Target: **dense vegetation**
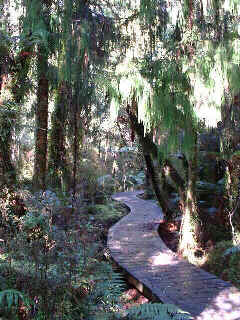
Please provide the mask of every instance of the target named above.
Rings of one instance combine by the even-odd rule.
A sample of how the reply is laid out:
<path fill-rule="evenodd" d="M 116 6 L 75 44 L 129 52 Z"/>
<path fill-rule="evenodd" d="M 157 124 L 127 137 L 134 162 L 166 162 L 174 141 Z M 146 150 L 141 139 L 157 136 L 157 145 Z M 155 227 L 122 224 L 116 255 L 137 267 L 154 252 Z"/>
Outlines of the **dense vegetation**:
<path fill-rule="evenodd" d="M 240 153 L 239 110 L 240 106 L 239 33 L 239 5 L 237 0 L 183 1 L 144 0 L 134 1 L 108 0 L 0 0 L 0 244 L 0 316 L 11 319 L 133 319 L 170 319 L 179 318 L 178 310 L 173 306 L 163 306 L 156 304 L 125 310 L 120 299 L 124 283 L 119 274 L 113 271 L 106 249 L 107 229 L 127 211 L 110 201 L 113 192 L 145 188 L 145 196 L 151 194 L 164 211 L 166 223 L 173 223 L 180 218 L 178 253 L 239 286 L 240 206 L 240 186 L 239 181 Z"/>

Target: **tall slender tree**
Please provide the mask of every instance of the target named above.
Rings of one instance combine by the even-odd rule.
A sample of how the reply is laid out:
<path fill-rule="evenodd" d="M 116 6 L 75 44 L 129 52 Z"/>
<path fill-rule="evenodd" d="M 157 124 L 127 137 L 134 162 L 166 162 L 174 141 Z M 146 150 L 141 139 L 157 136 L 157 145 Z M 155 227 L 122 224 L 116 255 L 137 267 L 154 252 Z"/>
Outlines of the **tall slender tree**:
<path fill-rule="evenodd" d="M 67 126 L 67 121 L 68 117 L 69 109 L 70 89 L 63 80 L 58 86 L 56 94 L 55 103 L 55 108 L 52 114 L 51 126 L 49 140 L 49 155 L 48 170 L 51 177 L 51 184 L 55 186 L 60 186 L 64 190 L 70 183 L 70 179 L 69 164 L 67 160 L 66 154 L 67 152 L 66 148 Z"/>
<path fill-rule="evenodd" d="M 111 21 L 98 9 L 103 6 L 97 1 L 92 3 L 91 9 L 88 2 L 81 2 L 73 0 L 64 0 L 63 7 L 59 6 L 59 16 L 61 16 L 63 23 L 58 26 L 57 33 L 61 35 L 60 37 L 57 55 L 58 62 L 58 87 L 56 108 L 54 112 L 51 132 L 50 137 L 50 146 L 49 163 L 51 171 L 54 172 L 54 177 L 59 172 L 60 176 L 67 178 L 69 186 L 72 179 L 73 190 L 75 190 L 77 171 L 77 167 L 80 162 L 79 155 L 80 148 L 82 147 L 82 138 L 88 123 L 91 118 L 91 111 L 90 104 L 94 89 L 94 79 L 96 76 L 99 64 L 103 64 L 104 60 L 107 54 L 109 40 L 112 38 Z M 65 133 L 71 143 L 70 151 L 73 159 L 72 174 L 71 180 L 68 173 L 66 176 L 66 167 L 64 157 L 65 152 L 64 147 Z M 65 98 L 67 93 L 68 99 Z"/>
<path fill-rule="evenodd" d="M 2 182 L 9 184 L 14 183 L 16 179 L 16 173 L 11 158 L 11 152 L 12 134 L 15 117 L 15 111 L 11 104 L 11 99 L 10 84 L 11 80 L 10 69 L 11 59 L 9 49 L 6 42 L 2 41 L 0 49 L 0 129 L 0 166 L 1 174 L 0 172 Z M 0 35 L 3 41 L 3 34 L 0 34 Z"/>
<path fill-rule="evenodd" d="M 37 102 L 35 114 L 36 129 L 35 136 L 35 153 L 34 172 L 34 176 L 33 180 L 35 189 L 45 189 L 46 185 L 45 183 L 47 164 L 47 150 L 48 142 L 47 138 L 48 134 L 48 110 L 49 92 L 48 65 L 49 51 L 48 46 L 49 44 L 48 39 L 49 41 L 48 33 L 50 33 L 50 13 L 51 1 L 43 0 L 36 3 L 35 14 L 40 17 L 41 27 L 43 29 L 37 30 L 43 32 L 47 35 L 40 40 L 42 40 L 37 46 Z"/>
<path fill-rule="evenodd" d="M 35 151 L 34 174 L 34 187 L 37 189 L 45 189 L 46 186 L 45 183 L 47 164 L 47 146 L 48 124 L 48 105 L 49 87 L 49 83 L 47 78 L 48 64 L 48 55 L 47 50 L 40 45 L 38 49 L 37 60 L 38 58 L 38 80 L 37 99 L 37 103 L 35 115 L 36 126 L 35 141 Z"/>

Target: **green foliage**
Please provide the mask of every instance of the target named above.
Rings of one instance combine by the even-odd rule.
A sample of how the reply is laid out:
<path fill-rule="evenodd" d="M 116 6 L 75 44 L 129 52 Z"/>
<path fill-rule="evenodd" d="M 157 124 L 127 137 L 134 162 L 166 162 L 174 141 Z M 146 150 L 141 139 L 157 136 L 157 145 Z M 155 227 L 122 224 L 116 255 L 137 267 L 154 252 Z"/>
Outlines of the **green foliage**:
<path fill-rule="evenodd" d="M 189 97 L 191 90 L 190 80 L 187 73 L 183 71 L 181 66 L 178 61 L 175 61 L 166 55 L 163 59 L 156 59 L 155 61 L 145 58 L 141 63 L 140 60 L 135 63 L 131 63 L 119 65 L 117 69 L 117 74 L 121 80 L 114 81 L 108 94 L 112 94 L 111 110 L 112 118 L 116 118 L 120 106 L 129 106 L 133 109 L 135 103 L 137 108 L 133 111 L 138 115 L 138 121 L 143 123 L 145 132 L 149 132 L 154 128 L 161 126 L 162 130 L 168 131 L 168 141 L 167 145 L 161 147 L 166 154 L 181 147 L 183 151 L 190 151 L 195 142 L 194 139 L 193 130 L 197 128 L 197 120 Z M 180 134 L 181 129 L 185 134 Z"/>
<path fill-rule="evenodd" d="M 24 304 L 29 306 L 29 300 L 25 297 L 23 293 L 17 290 L 12 289 L 8 289 L 6 290 L 0 291 L 0 307 L 9 309 L 14 308 L 12 307 L 18 308 L 20 302 L 24 302 Z"/>
<path fill-rule="evenodd" d="M 164 5 L 163 1 L 153 0 L 151 1 L 144 0 L 140 1 L 140 7 L 139 9 L 140 17 L 144 19 L 147 24 L 154 24 L 154 21 L 156 24 L 157 18 L 160 12 L 161 15 L 161 10 Z"/>
<path fill-rule="evenodd" d="M 14 125 L 16 125 L 17 116 L 19 115 L 20 107 L 18 104 L 13 101 L 9 100 L 7 100 L 1 105 L 0 118 L 1 121 L 5 121 L 4 122 L 6 126 L 6 122 L 7 123 L 13 128 Z M 4 129 L 7 130 L 7 128 Z M 4 134 L 3 132 L 2 134 Z"/>
<path fill-rule="evenodd" d="M 25 5 L 26 9 L 26 15 L 23 19 L 23 29 L 22 38 L 23 44 L 27 38 L 28 45 L 32 46 L 35 45 L 40 44 L 45 47 L 46 51 L 50 48 L 49 43 L 50 38 L 49 37 L 50 33 L 49 24 L 49 16 L 47 13 L 47 9 L 43 2 L 34 0 L 35 1 L 26 1 Z"/>
<path fill-rule="evenodd" d="M 205 12 L 201 20 L 202 30 L 196 22 L 198 5 L 194 3 L 192 8 L 193 28 L 189 28 L 189 1 L 178 2 L 176 18 L 171 7 L 176 2 L 152 1 L 113 1 L 108 7 L 95 1 L 79 1 L 71 0 L 51 2 L 51 10 L 46 1 L 28 0 L 23 3 L 25 7 L 24 14 L 20 21 L 22 34 L 15 39 L 5 32 L 1 32 L 0 65 L 10 53 L 9 48 L 17 48 L 12 57 L 23 48 L 34 49 L 38 46 L 44 47 L 45 55 L 55 54 L 55 59 L 46 71 L 51 89 L 55 89 L 65 81 L 69 87 L 69 99 L 60 101 L 58 108 L 66 110 L 66 114 L 55 117 L 60 129 L 67 126 L 67 130 L 63 133 L 64 145 L 67 145 L 70 162 L 51 168 L 50 176 L 59 175 L 59 180 L 63 177 L 64 165 L 72 169 L 73 159 L 81 147 L 83 135 L 89 134 L 88 124 L 94 108 L 101 104 L 100 115 L 107 104 L 101 92 L 101 102 L 92 103 L 96 74 L 103 78 L 106 71 L 96 65 L 102 64 L 110 49 L 109 42 L 112 38 L 112 21 L 104 17 L 102 12 L 110 12 L 113 6 L 112 14 L 118 18 L 113 21 L 119 21 L 119 29 L 124 35 L 124 27 L 132 22 L 134 27 L 132 33 L 117 39 L 120 46 L 112 54 L 112 61 L 108 60 L 108 71 L 112 81 L 107 90 L 112 99 L 111 113 L 116 116 L 120 108 L 129 105 L 138 117 L 139 122 L 143 122 L 146 132 L 159 127 L 167 133 L 166 143 L 161 146 L 166 154 L 177 148 L 187 152 L 193 144 L 193 131 L 199 130 L 191 98 L 193 81 L 188 77 L 202 78 L 205 87 L 215 87 L 215 77 L 209 75 L 214 68 L 219 72 L 218 78 L 223 85 L 219 90 L 219 96 L 222 95 L 224 85 L 229 86 L 232 94 L 239 92 L 239 54 L 236 29 L 228 18 L 226 10 L 221 8 L 217 23 L 222 24 L 220 33 L 223 33 L 225 20 L 229 31 L 222 37 L 227 41 L 220 43 L 212 38 L 216 35 L 214 18 L 220 5 L 216 0 L 209 4 L 209 9 L 203 2 Z M 23 265 L 28 265 L 29 273 L 37 279 L 53 281 L 51 295 L 46 289 L 46 298 L 41 291 L 41 307 L 49 297 L 49 305 L 58 306 L 59 319 L 110 318 L 115 308 L 115 297 L 120 289 L 118 276 L 112 275 L 107 266 L 97 262 L 97 250 L 88 250 L 83 242 L 52 224 L 53 213 L 61 205 L 69 205 L 68 199 L 63 200 L 49 191 L 37 194 L 27 200 L 28 210 L 21 218 L 16 210 L 16 205 L 7 192 L 0 198 L 1 226 L 8 231 L 3 236 L 8 253 L 7 267 L 20 271 Z M 144 174 L 129 166 L 135 165 L 135 158 L 126 159 L 129 150 L 121 150 L 116 161 L 118 169 L 108 190 L 98 182 L 99 177 L 106 177 L 109 172 L 100 172 L 100 167 L 88 155 L 77 168 L 77 195 L 83 203 L 83 198 L 93 201 L 97 190 L 103 188 L 103 193 L 112 192 L 116 186 L 126 188 L 142 184 Z M 13 105 L 11 96 L 0 111 L 0 141 L 4 147 L 0 151 L 12 148 L 11 132 L 17 127 L 17 105 Z M 101 220 L 115 219 L 118 215 L 111 204 L 90 207 L 90 213 L 95 215 Z M 145 305 L 140 311 L 132 310 L 136 317 L 160 317 L 156 305 Z M 239 249 L 230 247 L 219 259 L 237 267 Z M 166 318 L 178 318 L 178 312 L 158 306 Z M 71 286 L 82 287 L 86 290 L 83 302 L 76 292 L 68 291 Z M 30 73 L 24 66 L 21 74 L 32 79 L 36 60 Z M 57 132 L 51 143 L 56 147 L 60 145 Z M 37 317 L 42 319 L 48 317 L 41 309 Z M 21 55 L 16 63 L 16 68 L 22 68 Z M 138 41 L 142 44 L 141 52 L 135 49 Z M 73 152 L 73 136 L 77 136 L 77 143 Z M 16 87 L 21 77 L 16 76 L 13 82 Z M 231 276 L 236 277 L 235 268 L 231 268 Z M 235 10 L 238 1 L 230 1 Z M 116 72 L 113 72 L 115 63 L 119 63 Z M 210 37 L 208 43 L 203 41 L 205 36 Z M 59 155 L 65 154 L 63 149 L 59 148 Z M 125 55 L 127 63 L 120 63 Z M 126 15 L 130 16 L 125 22 L 122 17 Z M 61 284 L 60 293 L 55 289 Z M 135 317 L 129 310 L 128 317 Z M 72 129 L 75 124 L 76 130 L 74 135 Z M 79 304 L 76 308 L 76 301 L 79 297 Z M 191 62 L 189 51 L 193 54 Z M 208 32 L 203 30 L 209 25 Z M 130 62 L 129 56 L 135 57 Z M 61 156 L 56 160 L 61 162 Z"/>
<path fill-rule="evenodd" d="M 20 281 L 24 293 L 31 291 L 31 295 L 38 297 L 38 313 L 36 317 L 40 319 L 50 319 L 54 311 L 56 319 L 79 319 L 79 314 L 90 319 L 111 318 L 118 308 L 118 299 L 125 284 L 121 277 L 113 271 L 111 266 L 99 258 L 99 244 L 88 245 L 80 240 L 78 234 L 72 231 L 66 232 L 60 230 L 51 223 L 51 212 L 55 210 L 55 204 L 59 202 L 55 193 L 48 191 L 37 193 L 32 197 L 28 192 L 25 196 L 30 211 L 19 219 L 18 232 L 12 233 L 5 233 L 3 247 L 7 260 L 2 254 L 0 272 L 10 274 L 15 278 L 11 285 L 15 283 L 19 276 L 25 279 L 24 283 Z M 1 303 L 6 303 L 16 311 L 20 300 L 25 304 L 24 295 L 14 288 L 0 292 Z M 6 202 L 4 211 L 8 210 L 11 197 L 10 192 L 6 191 L 2 204 Z"/>
<path fill-rule="evenodd" d="M 108 317 L 110 313 L 113 317 L 113 315 L 119 308 L 119 300 L 123 290 L 125 286 L 122 276 L 118 274 L 113 272 L 111 266 L 105 263 L 95 265 L 96 269 L 96 273 L 92 276 L 92 280 L 93 280 L 95 284 L 89 295 L 86 300 L 89 304 L 90 313 L 92 313 L 92 318 L 90 314 L 90 319 L 98 319 L 102 316 Z"/>
<path fill-rule="evenodd" d="M 11 43 L 11 39 L 10 39 L 8 34 L 3 30 L 1 30 L 0 33 L 1 40 L 0 49 L 0 63 L 3 63 L 6 58 L 9 54 L 9 48 Z"/>
<path fill-rule="evenodd" d="M 50 190 L 45 190 L 47 191 L 40 191 L 33 194 L 29 193 L 26 194 L 26 203 L 28 207 L 29 211 L 38 213 L 51 212 L 61 205 L 61 203 L 56 193 Z"/>
<path fill-rule="evenodd" d="M 20 197 L 19 193 L 12 190 L 6 187 L 1 190 L 0 197 L 0 225 L 3 231 L 9 233 L 11 236 L 17 233 L 19 229 L 21 221 L 21 218 L 25 213 L 24 205 Z"/>
<path fill-rule="evenodd" d="M 3 317 L 3 319 L 19 320 L 19 313 L 20 309 L 24 310 L 25 314 L 26 314 L 30 311 L 31 307 L 30 301 L 28 297 L 26 297 L 26 295 L 19 291 L 14 289 L 5 289 L 7 290 L 0 291 L 0 317 Z"/>
<path fill-rule="evenodd" d="M 150 304 L 143 304 L 136 307 L 133 307 L 127 310 L 127 315 L 130 320 L 138 319 L 140 318 L 144 320 L 156 320 L 160 319 L 169 320 L 173 319 L 176 320 L 188 320 L 193 319 L 189 314 L 181 310 L 174 305 L 157 303 L 152 304 L 148 303 Z"/>
<path fill-rule="evenodd" d="M 239 246 L 233 246 L 232 241 L 222 241 L 217 243 L 214 249 L 210 252 L 208 256 L 207 267 L 208 271 L 209 271 L 224 279 L 224 280 L 231 281 L 236 287 L 240 287 L 240 278 L 239 267 L 240 255 Z"/>
<path fill-rule="evenodd" d="M 101 221 L 110 221 L 114 222 L 119 220 L 120 217 L 122 217 L 122 215 L 121 211 L 117 208 L 115 208 L 115 203 L 110 201 L 108 201 L 105 205 L 101 204 L 96 205 L 92 205 L 88 207 L 88 213 L 95 215 L 93 217 L 93 218 Z"/>
<path fill-rule="evenodd" d="M 101 172 L 100 169 L 97 164 L 92 157 L 91 153 L 89 151 L 88 156 L 89 157 L 84 157 L 83 161 L 79 164 L 78 168 L 77 177 L 77 192 L 79 196 L 80 200 L 87 199 L 93 201 L 95 195 L 97 191 L 101 188 L 101 191 L 105 192 L 109 186 L 110 190 L 113 187 L 111 182 L 110 186 L 106 184 L 106 186 L 104 185 L 104 181 L 101 185 L 101 180 L 99 177 Z"/>
<path fill-rule="evenodd" d="M 49 224 L 48 217 L 45 216 L 40 213 L 34 213 L 28 212 L 21 220 L 21 230 L 27 234 L 28 240 L 32 243 L 33 240 L 39 240 L 43 238 L 45 236 L 47 236 L 49 229 Z"/>
<path fill-rule="evenodd" d="M 148 113 L 151 119 L 151 123 L 155 128 L 159 125 L 169 132 L 168 148 L 171 150 L 171 142 L 180 145 L 185 146 L 190 148 L 193 143 L 189 137 L 191 131 L 192 131 L 192 127 L 196 126 L 194 112 L 188 96 L 191 87 L 189 80 L 188 75 L 182 71 L 179 63 L 166 58 L 163 60 L 158 60 L 155 62 L 149 62 L 142 65 L 141 73 L 147 78 L 150 83 L 153 83 L 152 88 L 153 92 L 151 100 L 151 108 L 148 108 Z M 185 133 L 182 142 L 178 139 L 180 129 L 184 129 Z"/>
<path fill-rule="evenodd" d="M 16 316 L 16 312 L 20 302 L 29 308 L 29 303 L 25 297 L 30 287 L 32 295 L 38 298 L 36 319 L 50 319 L 53 315 L 57 319 L 70 319 L 77 320 L 86 318 L 90 320 L 109 319 L 121 319 L 123 315 L 120 299 L 125 283 L 121 275 L 115 273 L 110 265 L 103 261 L 99 253 L 99 248 L 98 244 L 88 246 L 78 238 L 76 233 L 60 231 L 56 226 L 51 225 L 48 214 L 55 210 L 55 205 L 60 201 L 52 191 L 36 193 L 33 197 L 28 192 L 25 196 L 30 210 L 20 220 L 20 232 L 16 235 L 10 235 L 8 251 L 8 260 L 2 260 L 0 272 L 4 272 L 4 268 L 7 264 L 7 274 L 11 274 L 16 280 L 20 271 L 22 280 L 23 276 L 26 283 L 21 285 L 24 293 L 19 292 L 18 288 L 10 289 L 0 292 L 0 301 L 10 308 L 13 315 Z M 172 306 L 156 305 L 142 306 L 129 310 L 124 314 L 124 318 L 133 320 L 138 318 L 149 319 L 157 319 L 163 317 L 171 319 L 191 319 Z M 108 206 L 96 206 L 96 218 L 103 222 L 106 214 L 108 221 L 117 216 L 117 212 L 113 209 L 113 205 L 109 204 Z"/>

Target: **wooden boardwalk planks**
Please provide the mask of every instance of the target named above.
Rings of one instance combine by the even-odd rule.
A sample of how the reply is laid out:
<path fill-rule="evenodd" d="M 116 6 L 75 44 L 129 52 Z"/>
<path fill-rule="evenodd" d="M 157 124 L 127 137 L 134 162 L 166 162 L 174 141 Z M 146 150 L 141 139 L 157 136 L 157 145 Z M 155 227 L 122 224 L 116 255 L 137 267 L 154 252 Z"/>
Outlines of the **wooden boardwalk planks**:
<path fill-rule="evenodd" d="M 143 192 L 132 192 L 114 194 L 113 199 L 125 203 L 131 210 L 130 214 L 123 218 L 110 229 L 108 237 L 108 246 L 111 252 L 113 259 L 125 270 L 145 286 L 164 303 L 172 303 L 184 310 L 189 312 L 196 320 L 240 320 L 240 291 L 229 283 L 224 281 L 209 273 L 177 257 L 164 243 L 158 235 L 158 226 L 163 217 L 161 209 L 153 203 L 141 199 L 136 196 Z"/>

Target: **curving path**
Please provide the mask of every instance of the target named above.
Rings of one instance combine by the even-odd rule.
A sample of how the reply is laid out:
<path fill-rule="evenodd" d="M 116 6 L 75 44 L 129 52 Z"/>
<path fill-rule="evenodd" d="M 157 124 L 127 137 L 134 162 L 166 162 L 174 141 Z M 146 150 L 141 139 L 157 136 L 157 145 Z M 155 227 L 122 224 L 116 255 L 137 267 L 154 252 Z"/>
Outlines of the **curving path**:
<path fill-rule="evenodd" d="M 109 231 L 108 240 L 108 246 L 115 261 L 132 276 L 146 287 L 164 303 L 171 303 L 188 312 L 197 320 L 240 320 L 240 291 L 230 284 L 203 270 L 177 257 L 164 243 L 159 237 L 158 230 L 159 223 L 163 218 L 162 210 L 156 205 L 148 201 L 136 197 L 144 191 L 118 193 L 112 196 L 113 199 L 124 203 L 131 209 L 130 213 L 113 226 Z"/>

